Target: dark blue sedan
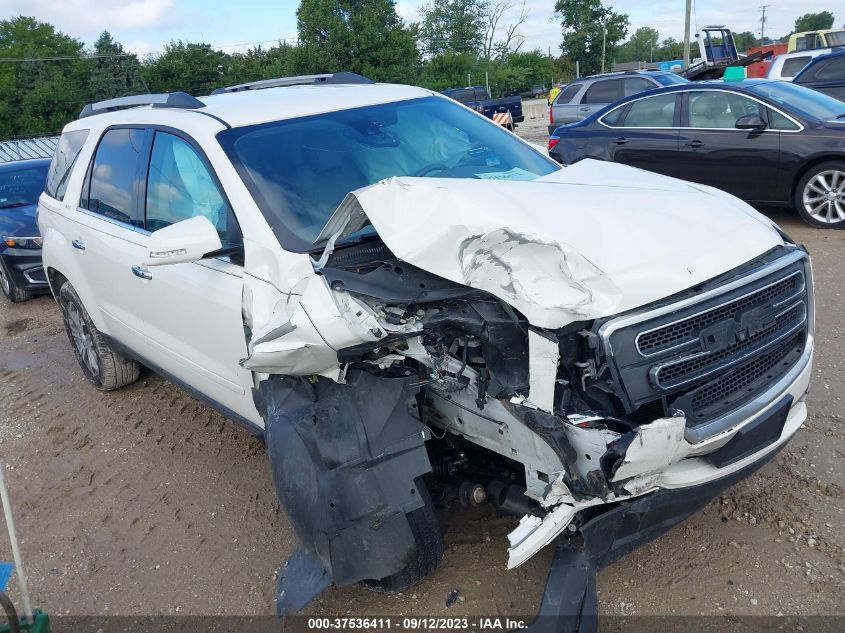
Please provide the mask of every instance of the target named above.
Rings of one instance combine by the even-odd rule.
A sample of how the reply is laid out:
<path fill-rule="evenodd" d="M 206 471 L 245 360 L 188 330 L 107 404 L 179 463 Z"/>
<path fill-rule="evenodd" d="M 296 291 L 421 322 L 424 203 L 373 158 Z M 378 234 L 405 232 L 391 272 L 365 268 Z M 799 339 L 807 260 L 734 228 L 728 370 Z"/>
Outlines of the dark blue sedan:
<path fill-rule="evenodd" d="M 788 82 L 768 80 L 698 82 L 653 90 L 618 101 L 580 122 L 558 128 L 549 140 L 550 156 L 565 165 L 589 158 L 623 163 L 671 176 L 716 187 L 755 205 L 794 206 L 804 220 L 815 227 L 845 228 L 845 103 L 818 92 Z"/>
<path fill-rule="evenodd" d="M 49 291 L 41 259 L 41 239 L 36 222 L 36 211 L 38 199 L 44 188 L 50 159 L 35 159 L 0 164 L 0 259 L 0 288 L 11 301 L 18 302 L 31 298 L 33 294 Z"/>

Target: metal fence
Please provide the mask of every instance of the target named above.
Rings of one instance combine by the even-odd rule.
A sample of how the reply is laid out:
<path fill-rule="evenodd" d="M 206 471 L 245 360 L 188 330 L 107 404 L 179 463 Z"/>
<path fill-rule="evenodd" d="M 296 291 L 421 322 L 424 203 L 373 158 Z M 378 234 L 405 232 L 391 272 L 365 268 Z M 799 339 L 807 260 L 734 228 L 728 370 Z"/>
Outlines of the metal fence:
<path fill-rule="evenodd" d="M 0 163 L 29 159 L 42 158 L 52 158 L 60 136 L 49 136 L 36 138 L 16 139 L 4 141 L 0 141 Z"/>

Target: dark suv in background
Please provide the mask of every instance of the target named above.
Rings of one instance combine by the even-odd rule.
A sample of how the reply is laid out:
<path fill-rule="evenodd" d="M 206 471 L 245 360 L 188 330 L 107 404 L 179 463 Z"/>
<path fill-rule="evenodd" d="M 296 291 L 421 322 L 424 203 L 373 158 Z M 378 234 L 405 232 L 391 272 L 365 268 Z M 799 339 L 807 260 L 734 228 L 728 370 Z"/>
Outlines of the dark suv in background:
<path fill-rule="evenodd" d="M 36 222 L 36 210 L 39 197 L 43 190 L 51 159 L 29 159 L 0 164 L 0 289 L 7 298 L 16 303 L 31 298 L 33 294 L 45 292 L 49 290 L 41 259 L 42 240 Z"/>
<path fill-rule="evenodd" d="M 548 131 L 550 135 L 560 126 L 581 120 L 602 109 L 607 105 L 625 97 L 658 87 L 687 83 L 687 79 L 668 71 L 627 71 L 595 75 L 575 80 L 560 92 L 550 108 L 550 120 Z"/>

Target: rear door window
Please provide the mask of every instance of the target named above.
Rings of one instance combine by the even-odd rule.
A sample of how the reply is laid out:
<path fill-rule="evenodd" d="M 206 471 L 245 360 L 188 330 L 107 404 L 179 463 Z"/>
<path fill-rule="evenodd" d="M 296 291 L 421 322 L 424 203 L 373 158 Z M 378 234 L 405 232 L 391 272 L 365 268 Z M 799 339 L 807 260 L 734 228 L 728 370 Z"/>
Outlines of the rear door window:
<path fill-rule="evenodd" d="M 138 203 L 139 190 L 143 182 L 141 167 L 149 131 L 141 128 L 117 128 L 107 130 L 100 141 L 89 172 L 83 192 L 82 207 L 94 213 L 140 228 L 144 227 L 143 214 Z"/>
<path fill-rule="evenodd" d="M 642 128 L 674 128 L 676 103 L 676 93 L 671 93 L 645 98 L 631 103 L 623 122 L 623 127 Z"/>
<path fill-rule="evenodd" d="M 63 200 L 67 185 L 72 169 L 88 135 L 89 130 L 76 130 L 63 133 L 60 138 L 49 168 L 45 190 L 49 196 L 60 201 Z"/>
<path fill-rule="evenodd" d="M 623 79 L 609 79 L 595 82 L 587 91 L 583 98 L 582 103 L 587 104 L 609 104 L 623 97 Z"/>
<path fill-rule="evenodd" d="M 628 78 L 624 80 L 624 96 L 630 96 L 656 87 L 653 83 L 643 78 Z"/>

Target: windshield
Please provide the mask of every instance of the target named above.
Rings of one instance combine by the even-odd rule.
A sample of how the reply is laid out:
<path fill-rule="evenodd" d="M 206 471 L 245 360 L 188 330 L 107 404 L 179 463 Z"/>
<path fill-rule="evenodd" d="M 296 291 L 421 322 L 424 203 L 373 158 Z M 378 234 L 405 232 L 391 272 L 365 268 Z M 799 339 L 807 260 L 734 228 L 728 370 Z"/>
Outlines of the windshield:
<path fill-rule="evenodd" d="M 845 46 L 845 31 L 837 31 L 826 34 L 826 38 L 828 46 Z"/>
<path fill-rule="evenodd" d="M 358 108 L 228 130 L 217 136 L 283 246 L 289 250 L 303 252 L 313 248 L 313 242 L 334 211 L 349 192 L 393 176 L 531 180 L 559 169 L 555 163 L 488 120 L 482 118 L 451 100 L 438 96 Z"/>
<path fill-rule="evenodd" d="M 36 204 L 40 195 L 44 189 L 48 165 L 46 164 L 41 167 L 34 167 L 0 172 L 0 208 L 11 208 Z"/>
<path fill-rule="evenodd" d="M 662 85 L 666 86 L 689 83 L 689 80 L 674 73 L 665 73 L 661 74 L 654 75 L 654 79 Z"/>
<path fill-rule="evenodd" d="M 772 81 L 748 86 L 748 90 L 773 101 L 787 110 L 792 111 L 798 114 L 825 121 L 835 120 L 845 114 L 845 103 L 819 92 L 790 82 Z"/>

